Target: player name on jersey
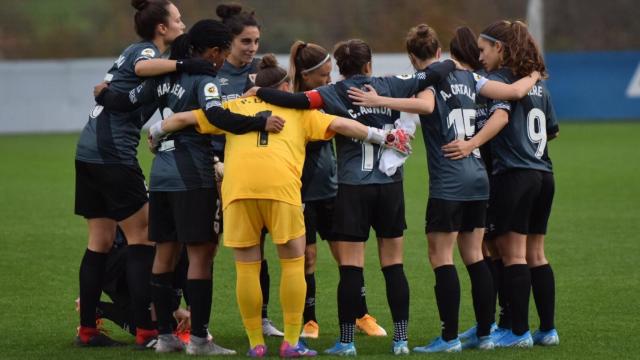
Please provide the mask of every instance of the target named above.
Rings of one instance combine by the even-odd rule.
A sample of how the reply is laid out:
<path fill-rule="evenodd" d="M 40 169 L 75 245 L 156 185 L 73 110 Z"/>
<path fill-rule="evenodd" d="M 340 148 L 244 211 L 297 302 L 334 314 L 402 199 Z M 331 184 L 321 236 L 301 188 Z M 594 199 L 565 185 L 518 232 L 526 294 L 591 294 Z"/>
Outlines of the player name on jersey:
<path fill-rule="evenodd" d="M 454 95 L 463 95 L 468 97 L 475 102 L 476 93 L 471 88 L 464 84 L 451 84 L 451 95 L 443 90 L 440 91 L 440 95 L 442 96 L 445 101 Z"/>
<path fill-rule="evenodd" d="M 388 108 L 384 107 L 368 107 L 360 106 L 359 108 L 359 112 L 356 112 L 352 109 L 347 109 L 348 113 L 353 119 L 357 119 L 359 116 L 367 114 L 377 114 L 389 116 L 392 116 L 392 110 Z"/>
<path fill-rule="evenodd" d="M 158 97 L 160 97 L 165 94 L 170 93 L 174 95 L 179 98 L 182 98 L 186 90 L 181 86 L 177 83 L 173 85 L 167 82 L 161 84 L 157 86 Z"/>

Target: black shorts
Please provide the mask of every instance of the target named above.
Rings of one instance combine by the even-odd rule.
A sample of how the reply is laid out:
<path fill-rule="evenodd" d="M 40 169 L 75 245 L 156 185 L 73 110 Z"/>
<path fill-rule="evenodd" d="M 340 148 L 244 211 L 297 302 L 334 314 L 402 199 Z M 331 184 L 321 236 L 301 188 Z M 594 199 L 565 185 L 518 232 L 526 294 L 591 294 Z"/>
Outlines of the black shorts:
<path fill-rule="evenodd" d="M 458 201 L 429 198 L 427 205 L 425 221 L 425 233 L 434 232 L 470 232 L 477 228 L 485 228 L 487 200 L 469 201 Z"/>
<path fill-rule="evenodd" d="M 94 164 L 76 160 L 75 163 L 76 175 L 75 198 L 75 214 L 80 215 L 88 219 L 97 218 L 109 218 L 119 222 L 129 217 L 138 211 L 148 200 L 144 176 L 139 165 L 105 164 Z"/>
<path fill-rule="evenodd" d="M 493 210 L 491 206 L 491 200 L 490 200 L 487 203 L 485 230 L 483 241 L 490 241 L 494 240 L 496 236 L 495 233 L 495 216 Z M 490 194 L 490 199 L 496 197 L 495 190 L 495 184 L 493 175 L 489 174 Z"/>
<path fill-rule="evenodd" d="M 330 240 L 335 238 L 331 231 L 332 229 L 333 217 L 336 197 L 332 197 L 332 198 L 320 200 L 308 201 L 304 203 L 304 216 L 306 236 L 306 243 L 307 245 L 316 243 L 316 233 L 320 235 L 321 239 L 326 240 Z"/>
<path fill-rule="evenodd" d="M 495 217 L 495 235 L 499 236 L 507 232 L 516 232 L 522 234 L 546 234 L 547 226 L 553 200 L 555 189 L 553 174 L 548 172 L 526 169 L 516 169 L 495 176 L 494 185 L 494 195 L 490 200 L 491 211 Z"/>
<path fill-rule="evenodd" d="M 374 229 L 378 238 L 392 238 L 401 237 L 406 228 L 403 186 L 402 182 L 387 184 L 355 185 L 339 184 L 335 207 L 332 231 L 335 235 L 335 241 L 346 241 L 363 242 L 367 240 L 369 236 L 370 226 Z"/>
<path fill-rule="evenodd" d="M 216 182 L 216 208 L 214 214 L 214 231 L 218 239 L 223 232 L 223 219 L 222 198 L 220 197 L 221 191 L 221 187 L 222 183 L 217 181 Z"/>
<path fill-rule="evenodd" d="M 216 209 L 217 192 L 215 188 L 206 188 L 171 192 L 151 191 L 149 201 L 149 240 L 160 243 L 166 242 L 195 243 L 218 242 L 218 237 L 214 230 L 214 216 Z"/>

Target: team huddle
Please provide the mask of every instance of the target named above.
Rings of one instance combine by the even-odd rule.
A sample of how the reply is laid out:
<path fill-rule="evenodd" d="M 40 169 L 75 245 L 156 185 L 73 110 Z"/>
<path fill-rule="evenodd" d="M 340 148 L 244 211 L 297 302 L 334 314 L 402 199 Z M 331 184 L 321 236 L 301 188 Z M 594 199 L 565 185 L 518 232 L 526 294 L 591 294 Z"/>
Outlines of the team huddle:
<path fill-rule="evenodd" d="M 554 179 L 547 144 L 560 130 L 544 80 L 548 75 L 539 49 L 523 22 L 495 21 L 477 36 L 467 27 L 458 28 L 449 45 L 451 60 L 440 61 L 442 47 L 435 30 L 424 23 L 410 28 L 404 43 L 415 74 L 372 77 L 372 51 L 367 43 L 357 38 L 339 42 L 331 53 L 317 44 L 296 41 L 291 48 L 288 71 L 280 67 L 272 54 L 257 58 L 261 27 L 253 14 L 236 5 L 221 5 L 215 10 L 220 19 L 199 20 L 186 32 L 178 8 L 168 0 L 131 0 L 136 9 L 135 30 L 142 40 L 127 47 L 95 90 L 96 104 L 81 134 L 76 151 L 76 213 L 88 219 L 89 241 L 80 268 L 78 346 L 122 346 L 101 330 L 102 319 L 109 319 L 135 335 L 136 346 L 161 353 L 186 351 L 189 355 L 233 355 L 237 351 L 220 346 L 209 331 L 213 289 L 212 282 L 213 261 L 219 242 L 233 249 L 236 269 L 236 298 L 248 340 L 250 358 L 269 355 L 264 336 L 283 337 L 278 353 L 283 358 L 316 356 L 303 338 L 318 338 L 320 328 L 315 314 L 317 234 L 327 242 L 338 267 L 337 308 L 340 337 L 325 354 L 356 356 L 354 333 L 357 328 L 372 336 L 388 335 L 367 309 L 363 271 L 366 242 L 373 227 L 393 325 L 391 353 L 397 355 L 511 347 L 560 344 L 554 322 L 555 284 L 553 272 L 544 254 L 544 240 L 554 194 Z M 408 341 L 410 287 L 403 268 L 403 234 L 406 229 L 403 184 L 403 164 L 411 153 L 410 141 L 415 127 L 400 119 L 400 111 L 419 115 L 428 160 L 429 192 L 424 223 L 430 262 L 435 275 L 435 297 L 442 326 L 441 334 L 427 344 L 410 349 Z M 284 327 L 280 332 L 268 318 L 270 276 L 263 249 L 267 234 L 276 246 L 281 270 L 279 291 Z M 456 243 L 470 277 L 476 325 L 459 334 L 460 285 L 452 254 Z M 157 109 L 163 118 L 149 128 L 148 145 L 154 155 L 148 189 L 136 156 L 142 127 Z M 539 328 L 531 334 L 527 320 L 532 291 L 540 321 Z M 342 79 L 331 83 L 332 57 Z M 103 291 L 113 302 L 99 301 Z"/>

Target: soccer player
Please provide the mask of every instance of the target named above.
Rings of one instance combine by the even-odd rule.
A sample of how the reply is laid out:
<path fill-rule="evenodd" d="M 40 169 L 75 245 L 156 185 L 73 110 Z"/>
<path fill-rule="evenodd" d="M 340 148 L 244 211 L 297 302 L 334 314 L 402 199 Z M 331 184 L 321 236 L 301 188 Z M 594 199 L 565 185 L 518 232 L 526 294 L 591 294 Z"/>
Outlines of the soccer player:
<path fill-rule="evenodd" d="M 149 277 L 155 249 L 147 238 L 147 198 L 143 175 L 136 158 L 139 133 L 147 114 L 142 110 L 127 112 L 111 112 L 96 104 L 78 140 L 75 160 L 76 182 L 75 213 L 86 218 L 89 231 L 89 241 L 80 268 L 80 327 L 76 341 L 78 346 L 111 346 L 120 345 L 96 329 L 96 305 L 99 301 L 108 253 L 114 241 L 117 224 L 124 232 L 129 242 L 127 250 L 127 274 L 134 312 L 137 335 L 136 344 L 143 347 L 150 341 L 155 341 L 156 332 L 149 316 Z M 172 3 L 166 0 L 133 0 L 132 4 L 137 10 L 135 17 L 136 32 L 143 40 L 129 46 L 118 58 L 105 77 L 115 91 L 127 92 L 142 82 L 140 77 L 179 70 L 192 71 L 194 63 L 157 59 L 184 30 L 179 11 Z"/>
<path fill-rule="evenodd" d="M 340 326 L 340 338 L 333 347 L 324 352 L 333 355 L 357 355 L 354 341 L 355 321 L 361 305 L 360 299 L 364 281 L 363 272 L 365 243 L 368 239 L 371 226 L 375 230 L 379 248 L 380 265 L 385 278 L 387 295 L 394 325 L 392 348 L 393 354 L 405 354 L 409 352 L 407 337 L 409 306 L 409 288 L 403 268 L 403 232 L 406 227 L 404 212 L 404 199 L 401 168 L 392 176 L 388 176 L 378 169 L 381 147 L 344 136 L 336 136 L 338 171 L 338 189 L 332 230 L 335 234 L 334 245 L 339 262 L 340 280 L 338 287 L 338 314 Z M 353 39 L 336 44 L 334 55 L 341 74 L 346 79 L 305 93 L 289 94 L 272 89 L 262 88 L 257 90 L 258 96 L 270 103 L 297 108 L 322 108 L 326 113 L 351 118 L 371 127 L 390 129 L 399 117 L 399 112 L 383 107 L 363 107 L 352 104 L 347 93 L 349 87 L 363 87 L 368 83 L 381 94 L 396 97 L 409 97 L 438 82 L 455 67 L 452 61 L 436 64 L 424 71 L 411 76 L 371 77 L 371 49 L 363 40 Z"/>
<path fill-rule="evenodd" d="M 303 318 L 304 324 L 301 337 L 310 338 L 319 338 L 319 327 L 315 312 L 316 296 L 316 286 L 315 275 L 317 251 L 316 244 L 316 233 L 325 241 L 333 236 L 331 229 L 337 191 L 337 183 L 336 162 L 332 141 L 317 141 L 307 144 L 305 161 L 302 176 L 302 201 L 304 205 L 304 213 L 306 232 L 305 263 L 305 277 L 307 288 Z M 316 44 L 297 41 L 291 46 L 289 65 L 289 71 L 294 92 L 308 91 L 331 83 L 332 58 L 327 50 Z M 356 326 L 370 336 L 386 336 L 386 331 L 377 323 L 375 318 L 368 314 L 365 292 L 362 290 L 362 309 L 357 315 Z M 332 253 L 336 259 L 333 242 L 329 242 Z"/>
<path fill-rule="evenodd" d="M 435 294 L 441 321 L 443 325 L 441 335 L 428 345 L 414 348 L 415 352 L 454 352 L 463 349 L 457 335 L 460 297 L 460 287 L 457 273 L 453 260 L 453 249 L 457 241 L 461 256 L 471 279 L 473 304 L 478 325 L 477 336 L 467 346 L 491 350 L 494 346 L 490 333 L 492 314 L 493 287 L 491 274 L 483 258 L 482 247 L 487 202 L 489 195 L 489 184 L 486 172 L 478 152 L 457 161 L 445 158 L 441 147 L 456 139 L 464 139 L 474 134 L 476 107 L 475 100 L 479 93 L 490 97 L 516 99 L 526 95 L 538 78 L 537 74 L 526 78 L 511 86 L 498 82 L 492 82 L 472 72 L 476 68 L 480 67 L 475 36 L 469 28 L 458 28 L 450 46 L 450 54 L 461 64 L 461 68 L 451 73 L 440 83 L 418 94 L 416 99 L 396 99 L 377 96 L 374 89 L 369 86 L 369 93 L 353 87 L 349 92 L 355 104 L 374 107 L 383 106 L 402 111 L 419 113 L 425 143 L 427 147 L 429 178 L 429 199 L 427 205 L 425 230 L 429 246 L 429 259 L 435 275 Z M 412 63 L 416 69 L 423 69 L 439 59 L 441 51 L 436 32 L 426 24 L 420 24 L 410 30 L 407 36 L 406 47 Z"/>
<path fill-rule="evenodd" d="M 535 343 L 545 345 L 554 345 L 560 342 L 554 323 L 555 287 L 553 273 L 544 254 L 544 239 L 554 193 L 554 182 L 551 161 L 548 154 L 547 141 L 557 135 L 559 127 L 547 89 L 543 82 L 538 82 L 527 96 L 515 103 L 497 101 L 490 104 L 490 117 L 483 129 L 468 141 L 456 140 L 443 148 L 448 157 L 455 159 L 466 156 L 474 149 L 491 140 L 495 189 L 501 189 L 493 194 L 490 206 L 495 213 L 495 226 L 496 240 L 504 265 L 505 296 L 511 312 L 511 328 L 501 332 L 502 336 L 496 336 L 496 347 L 530 347 Z M 497 21 L 486 28 L 479 36 L 478 43 L 481 52 L 480 59 L 487 70 L 492 71 L 489 78 L 511 84 L 515 78 L 536 70 L 546 77 L 546 67 L 537 45 L 528 31 L 526 25 L 520 22 Z M 529 297 L 532 285 L 540 320 L 540 329 L 532 337 L 529 331 L 528 317 Z"/>
<path fill-rule="evenodd" d="M 255 13 L 244 10 L 242 6 L 237 4 L 222 4 L 217 6 L 216 12 L 224 24 L 230 28 L 232 36 L 231 49 L 228 57 L 218 72 L 223 103 L 224 102 L 238 98 L 247 90 L 253 86 L 260 59 L 256 57 L 260 42 L 260 25 L 255 17 Z M 268 336 L 275 336 L 282 337 L 284 333 L 275 327 L 273 323 L 268 317 L 268 307 L 270 295 L 270 279 L 267 259 L 263 258 L 261 266 L 261 286 L 263 293 L 262 321 L 264 334 Z M 216 177 L 219 187 L 223 178 L 224 170 L 224 151 L 225 137 L 221 135 L 213 135 L 214 153 L 214 164 L 216 171 Z M 221 234 L 223 230 L 222 205 L 220 201 L 216 213 L 216 227 Z M 264 250 L 264 242 L 265 230 L 261 245 Z"/>
<path fill-rule="evenodd" d="M 157 243 L 157 248 L 152 277 L 152 295 L 158 318 L 159 337 L 156 352 L 182 351 L 182 344 L 173 333 L 175 324 L 172 320 L 172 287 L 174 280 L 174 270 L 182 245 L 186 245 L 189 261 L 189 267 L 186 286 L 191 308 L 191 337 L 186 350 L 189 355 L 227 355 L 236 353 L 207 339 L 212 296 L 211 267 L 218 240 L 213 224 L 217 192 L 214 181 L 210 136 L 198 134 L 192 128 L 177 132 L 160 140 L 151 170 L 150 195 L 150 239 Z M 221 98 L 216 79 L 208 75 L 168 75 L 147 81 L 128 94 L 120 94 L 125 100 L 115 101 L 109 97 L 117 94 L 105 94 L 102 99 L 107 107 L 135 105 L 154 103 L 158 106 L 165 117 L 175 112 L 200 108 L 218 110 L 217 121 L 231 118 L 234 125 L 249 124 L 245 131 L 265 130 L 265 119 L 261 117 L 247 117 L 234 115 L 220 108 Z M 228 53 L 231 37 L 228 27 L 217 20 L 200 20 L 187 33 L 177 38 L 172 46 L 172 57 L 181 58 L 195 57 L 206 59 L 219 69 Z"/>
<path fill-rule="evenodd" d="M 267 227 L 278 250 L 281 266 L 280 298 L 284 316 L 284 340 L 280 348 L 280 357 L 313 356 L 317 353 L 298 341 L 301 328 L 306 286 L 304 278 L 304 262 L 305 228 L 301 205 L 300 178 L 303 166 L 306 143 L 311 140 L 327 140 L 337 132 L 363 140 L 384 144 L 387 132 L 380 129 L 365 126 L 357 122 L 314 111 L 297 111 L 268 104 L 256 97 L 249 97 L 228 102 L 224 105 L 232 111 L 247 114 L 274 114 L 285 119 L 287 124 L 282 132 L 276 135 L 270 135 L 264 132 L 236 136 L 227 133 L 226 154 L 226 180 L 222 183 L 224 215 L 228 224 L 224 244 L 234 249 L 236 260 L 237 279 L 236 288 L 238 303 L 250 344 L 249 357 L 264 357 L 267 351 L 261 327 L 261 295 L 259 277 L 261 263 L 260 236 L 263 227 Z M 212 118 L 209 111 L 177 114 L 151 128 L 152 140 L 165 132 L 172 131 L 197 123 L 196 130 L 207 133 L 223 133 L 209 122 Z M 288 72 L 278 67 L 273 54 L 263 57 L 255 84 L 289 91 Z"/>

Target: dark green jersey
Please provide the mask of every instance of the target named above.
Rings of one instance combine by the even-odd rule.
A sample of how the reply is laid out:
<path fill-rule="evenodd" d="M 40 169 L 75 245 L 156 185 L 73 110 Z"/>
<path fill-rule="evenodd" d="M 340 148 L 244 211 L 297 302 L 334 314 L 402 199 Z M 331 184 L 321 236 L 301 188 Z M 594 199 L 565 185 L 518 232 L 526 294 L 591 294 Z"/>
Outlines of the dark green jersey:
<path fill-rule="evenodd" d="M 476 118 L 476 100 L 479 89 L 486 83 L 486 79 L 469 71 L 456 70 L 452 72 L 441 82 L 434 87 L 429 88 L 434 94 L 436 99 L 434 113 L 420 116 L 422 130 L 427 150 L 427 154 L 429 174 L 429 197 L 444 200 L 462 201 L 485 200 L 489 198 L 489 187 L 488 178 L 478 150 L 473 151 L 471 155 L 459 160 L 452 160 L 445 157 L 440 147 L 457 139 L 462 140 L 468 139 L 475 134 Z"/>
<path fill-rule="evenodd" d="M 137 148 L 140 137 L 140 130 L 150 114 L 143 109 L 128 112 L 108 111 L 99 105 L 95 105 L 90 114 L 89 119 L 82 131 L 76 148 L 76 159 L 84 162 L 102 164 L 136 164 Z M 159 51 L 152 42 L 140 42 L 131 45 L 120 55 L 105 77 L 105 80 L 110 82 L 110 88 L 115 91 L 122 92 L 128 92 L 140 84 L 143 80 L 135 75 L 135 66 L 138 61 L 159 57 Z"/>
<path fill-rule="evenodd" d="M 224 102 L 238 98 L 246 91 L 254 85 L 255 76 L 258 70 L 258 65 L 261 59 L 255 57 L 252 62 L 240 68 L 238 68 L 225 61 L 223 65 L 218 72 L 216 78 L 219 82 L 222 101 Z M 223 162 L 224 154 L 225 135 L 216 135 L 212 137 L 215 155 L 219 157 Z"/>
<path fill-rule="evenodd" d="M 476 133 L 478 133 L 485 125 L 488 120 L 489 116 L 489 110 L 488 105 L 490 100 L 477 93 L 476 100 Z M 483 144 L 480 148 L 481 157 L 484 163 L 487 173 L 490 174 L 492 173 L 492 159 L 490 147 L 490 141 Z M 488 76 L 487 72 L 483 69 L 474 72 L 481 76 L 486 77 Z"/>
<path fill-rule="evenodd" d="M 210 188 L 214 186 L 213 160 L 211 136 L 197 133 L 194 127 L 189 127 L 170 134 L 161 142 L 153 161 L 150 176 L 150 191 L 182 191 L 201 188 Z M 198 109 L 207 110 L 215 106 L 220 107 L 222 103 L 217 79 L 206 75 L 191 75 L 185 74 L 173 74 L 148 80 L 134 90 L 129 93 L 129 100 L 133 103 L 156 103 L 164 119 L 174 113 Z"/>
<path fill-rule="evenodd" d="M 399 119 L 400 112 L 383 107 L 374 108 L 352 105 L 346 91 L 351 87 L 365 89 L 364 85 L 371 84 L 381 96 L 400 97 L 410 97 L 418 91 L 420 86 L 420 77 L 415 75 L 384 77 L 369 77 L 362 75 L 357 75 L 334 84 L 317 88 L 323 100 L 323 109 L 326 113 L 353 119 L 366 125 L 378 128 L 393 128 L 395 120 Z M 338 163 L 338 182 L 351 185 L 374 184 L 384 184 L 402 181 L 402 167 L 393 176 L 389 177 L 378 169 L 379 161 L 382 150 L 380 146 L 340 135 L 335 135 Z"/>
<path fill-rule="evenodd" d="M 336 161 L 332 141 L 309 142 L 306 148 L 306 153 L 302 176 L 302 202 L 332 198 L 337 195 L 337 180 Z"/>
<path fill-rule="evenodd" d="M 499 108 L 509 112 L 509 122 L 491 142 L 491 148 L 493 159 L 493 174 L 502 173 L 510 169 L 531 169 L 552 172 L 552 163 L 548 155 L 547 140 L 547 133 L 554 133 L 558 131 L 558 123 L 546 85 L 542 82 L 538 82 L 526 96 L 520 100 L 514 102 L 494 101 L 490 103 L 489 113 L 491 114 Z M 516 80 L 509 69 L 502 68 L 490 74 L 488 78 L 510 84 Z"/>

